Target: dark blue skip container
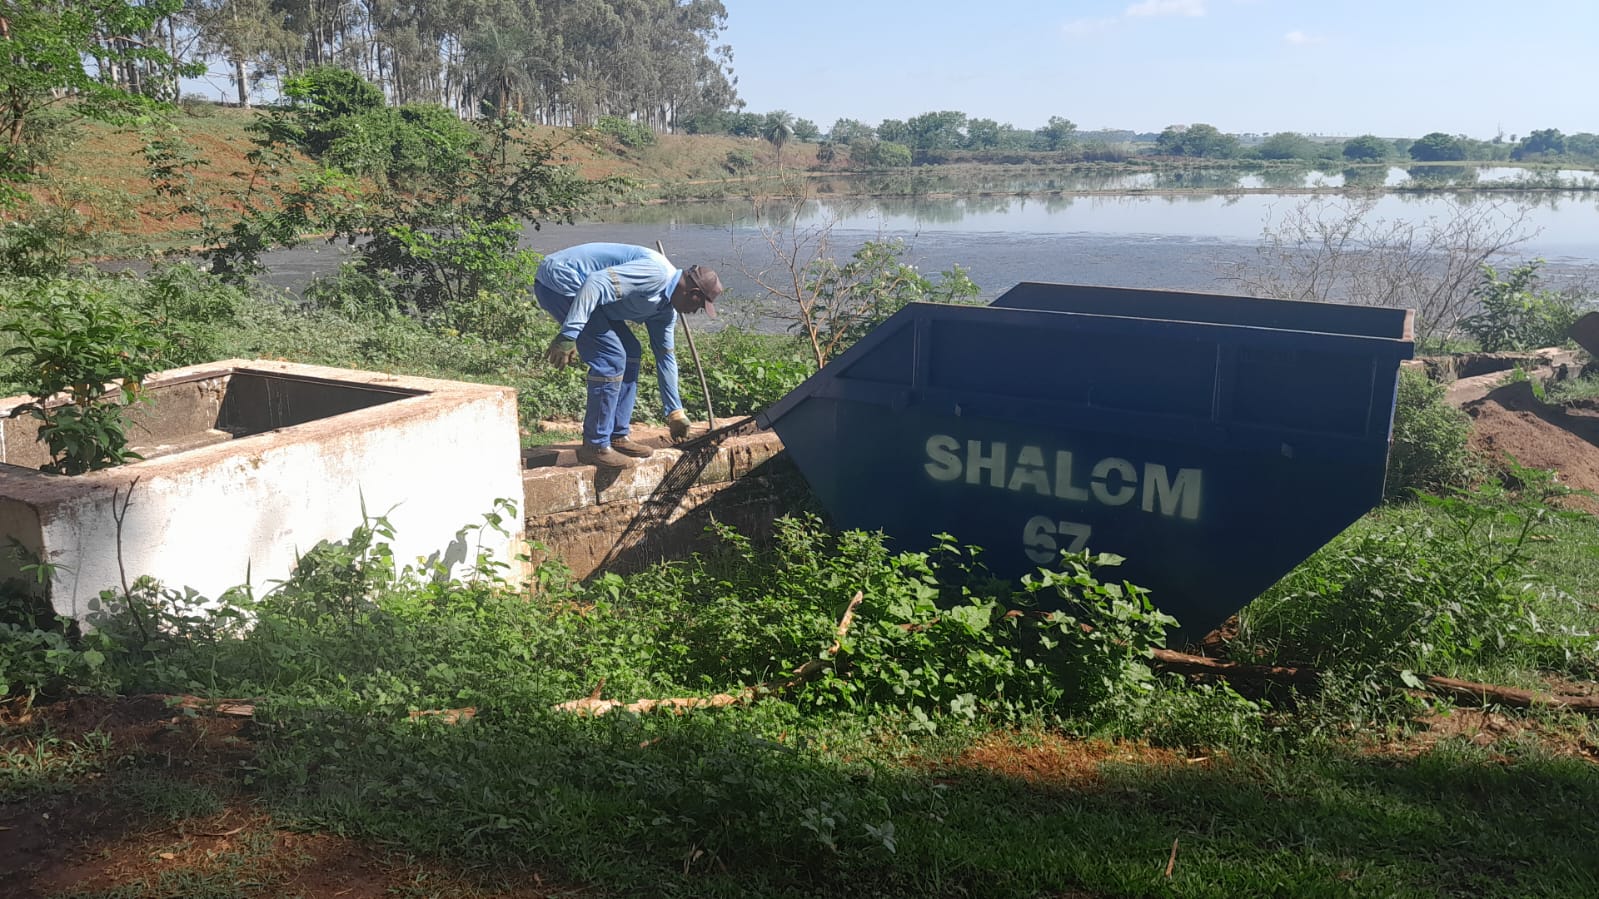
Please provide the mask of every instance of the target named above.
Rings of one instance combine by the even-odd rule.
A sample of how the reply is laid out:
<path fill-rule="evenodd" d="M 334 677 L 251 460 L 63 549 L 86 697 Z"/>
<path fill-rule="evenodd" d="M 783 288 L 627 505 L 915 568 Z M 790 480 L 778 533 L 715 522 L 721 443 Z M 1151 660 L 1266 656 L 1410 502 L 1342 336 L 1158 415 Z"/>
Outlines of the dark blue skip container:
<path fill-rule="evenodd" d="M 940 531 L 981 547 L 993 572 L 1016 578 L 1057 558 L 1060 550 L 1114 552 L 1128 561 L 1106 574 L 1148 587 L 1155 603 L 1191 632 L 1218 624 L 1378 503 L 1382 496 L 1399 364 L 1413 355 L 1411 313 L 1406 310 L 1188 293 L 1023 282 L 986 307 L 918 304 L 906 307 L 757 418 L 775 431 L 838 528 L 883 530 L 905 549 L 924 549 Z"/>

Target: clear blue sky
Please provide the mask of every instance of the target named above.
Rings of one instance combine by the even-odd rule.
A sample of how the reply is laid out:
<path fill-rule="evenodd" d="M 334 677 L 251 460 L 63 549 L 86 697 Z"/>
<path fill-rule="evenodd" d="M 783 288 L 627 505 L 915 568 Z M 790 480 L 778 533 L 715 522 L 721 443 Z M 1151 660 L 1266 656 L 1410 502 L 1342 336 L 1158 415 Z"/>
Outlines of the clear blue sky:
<path fill-rule="evenodd" d="M 918 2 L 723 0 L 730 14 L 723 41 L 732 45 L 739 93 L 754 113 L 783 108 L 826 129 L 840 116 L 875 123 L 947 109 L 1032 129 L 1059 114 L 1085 130 L 1108 127 L 1157 132 L 1170 124 L 1207 122 L 1227 132 L 1277 132 L 1414 137 L 1434 130 L 1486 139 L 1553 127 L 1566 133 L 1599 131 L 1599 0 L 1070 0 L 925 0 Z"/>

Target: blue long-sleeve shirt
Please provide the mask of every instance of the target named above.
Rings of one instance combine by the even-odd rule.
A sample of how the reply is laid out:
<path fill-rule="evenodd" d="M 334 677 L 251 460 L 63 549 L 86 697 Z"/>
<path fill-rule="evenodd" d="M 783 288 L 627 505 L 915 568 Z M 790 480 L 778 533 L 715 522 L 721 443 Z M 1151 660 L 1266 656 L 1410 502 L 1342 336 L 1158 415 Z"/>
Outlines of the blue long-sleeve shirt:
<path fill-rule="evenodd" d="M 617 243 L 587 243 L 546 255 L 534 278 L 549 290 L 574 298 L 560 329 L 560 336 L 574 340 L 595 315 L 603 315 L 615 322 L 643 322 L 656 362 L 656 371 L 665 415 L 682 408 L 678 385 L 674 330 L 677 313 L 669 300 L 683 275 L 662 254 L 644 247 Z"/>

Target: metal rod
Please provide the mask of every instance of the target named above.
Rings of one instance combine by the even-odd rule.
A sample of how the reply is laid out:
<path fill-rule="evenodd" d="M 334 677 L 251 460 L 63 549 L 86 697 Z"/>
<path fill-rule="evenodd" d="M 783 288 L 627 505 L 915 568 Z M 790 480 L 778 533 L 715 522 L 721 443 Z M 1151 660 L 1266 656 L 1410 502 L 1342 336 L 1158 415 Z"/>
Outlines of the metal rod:
<path fill-rule="evenodd" d="M 714 431 L 716 427 L 711 398 L 708 385 L 687 318 L 687 314 L 678 314 L 678 319 L 682 326 L 700 382 L 707 410 L 707 421 L 709 430 Z M 666 255 L 662 241 L 656 240 L 657 247 L 662 256 Z"/>

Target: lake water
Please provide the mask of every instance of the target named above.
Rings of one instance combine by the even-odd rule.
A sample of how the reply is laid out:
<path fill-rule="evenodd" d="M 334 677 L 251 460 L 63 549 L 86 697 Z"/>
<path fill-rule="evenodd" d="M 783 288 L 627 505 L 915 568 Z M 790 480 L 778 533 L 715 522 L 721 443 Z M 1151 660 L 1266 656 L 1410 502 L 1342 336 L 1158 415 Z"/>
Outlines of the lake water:
<path fill-rule="evenodd" d="M 1275 193 L 1205 194 L 1144 193 L 1127 195 L 992 196 L 903 199 L 836 198 L 756 209 L 750 202 L 676 204 L 611 210 L 574 225 L 548 224 L 527 233 L 523 244 L 545 253 L 587 241 L 616 241 L 652 246 L 659 240 L 679 266 L 697 262 L 715 267 L 734 296 L 760 295 L 759 280 L 782 270 L 767 237 L 807 259 L 825 237 L 828 255 L 843 259 L 868 240 L 899 239 L 907 243 L 906 259 L 927 274 L 962 265 L 989 299 L 1023 280 L 1223 292 L 1233 289 L 1228 272 L 1268 263 L 1258 252 L 1262 233 L 1299 205 L 1308 203 L 1331 209 L 1351 201 L 1332 195 L 1311 196 Z M 1459 203 L 1498 222 L 1522 213 L 1525 240 L 1505 262 L 1542 257 L 1552 277 L 1599 270 L 1599 191 L 1542 191 L 1512 194 L 1391 193 L 1380 196 L 1369 216 L 1396 224 L 1452 219 Z M 317 243 L 267 255 L 272 282 L 293 291 L 313 275 L 334 269 L 342 250 Z"/>

